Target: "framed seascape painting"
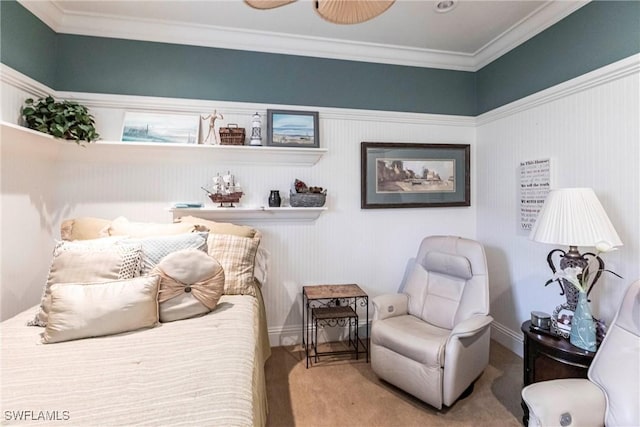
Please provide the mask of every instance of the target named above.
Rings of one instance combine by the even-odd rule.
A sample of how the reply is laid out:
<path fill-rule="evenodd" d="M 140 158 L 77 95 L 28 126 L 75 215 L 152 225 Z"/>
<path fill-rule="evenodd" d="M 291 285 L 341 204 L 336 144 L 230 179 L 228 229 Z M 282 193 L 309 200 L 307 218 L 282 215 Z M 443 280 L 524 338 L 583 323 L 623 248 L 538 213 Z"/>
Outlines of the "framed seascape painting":
<path fill-rule="evenodd" d="M 145 142 L 168 143 L 198 144 L 200 119 L 199 116 L 162 114 L 150 113 L 126 112 L 121 140 L 127 142 Z"/>
<path fill-rule="evenodd" d="M 383 143 L 361 142 L 361 209 L 388 208 L 437 207 L 470 206 L 470 144 L 423 144 L 401 143 Z"/>
<path fill-rule="evenodd" d="M 294 147 L 319 148 L 318 112 L 279 110 L 267 110 L 267 146 Z"/>

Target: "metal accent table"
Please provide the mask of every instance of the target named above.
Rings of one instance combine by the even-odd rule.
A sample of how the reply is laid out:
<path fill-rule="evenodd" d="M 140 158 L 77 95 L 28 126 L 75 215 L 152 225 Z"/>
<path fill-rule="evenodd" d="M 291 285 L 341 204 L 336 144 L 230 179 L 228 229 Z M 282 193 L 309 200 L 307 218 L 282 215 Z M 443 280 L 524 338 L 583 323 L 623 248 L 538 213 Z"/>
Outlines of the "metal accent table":
<path fill-rule="evenodd" d="M 524 336 L 523 385 L 523 387 L 533 383 L 548 380 L 566 378 L 587 378 L 587 373 L 596 353 L 581 349 L 571 344 L 568 339 L 538 333 L 530 329 L 531 321 L 526 321 L 520 326 Z M 529 413 L 526 403 L 521 401 L 524 414 L 522 419 L 524 426 L 528 425 Z"/>
<path fill-rule="evenodd" d="M 303 286 L 302 291 L 303 302 L 302 325 L 302 342 L 306 358 L 306 367 L 308 368 L 312 359 L 317 362 L 319 357 L 325 355 L 350 354 L 355 355 L 357 360 L 361 353 L 365 353 L 367 364 L 369 360 L 369 347 L 366 341 L 369 336 L 369 319 L 368 296 L 357 284 L 326 285 L 315 285 Z M 349 326 L 348 350 L 319 352 L 317 346 L 317 334 L 318 326 Z M 366 308 L 366 338 L 360 337 L 358 331 L 359 315 L 358 317 L 358 306 Z"/>

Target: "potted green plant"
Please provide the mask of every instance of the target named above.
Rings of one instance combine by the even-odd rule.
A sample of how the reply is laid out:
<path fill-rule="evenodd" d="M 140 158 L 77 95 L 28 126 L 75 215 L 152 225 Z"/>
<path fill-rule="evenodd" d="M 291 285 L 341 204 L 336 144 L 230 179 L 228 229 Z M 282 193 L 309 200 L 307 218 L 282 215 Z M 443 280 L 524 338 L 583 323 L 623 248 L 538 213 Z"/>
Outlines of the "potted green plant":
<path fill-rule="evenodd" d="M 22 116 L 28 128 L 52 135 L 55 137 L 74 141 L 79 144 L 83 141 L 91 142 L 97 140 L 99 136 L 94 126 L 94 118 L 88 111 L 86 107 L 74 102 L 68 101 L 55 101 L 53 97 L 48 96 L 35 101 L 30 98 L 25 100 L 25 104 L 22 109 Z"/>

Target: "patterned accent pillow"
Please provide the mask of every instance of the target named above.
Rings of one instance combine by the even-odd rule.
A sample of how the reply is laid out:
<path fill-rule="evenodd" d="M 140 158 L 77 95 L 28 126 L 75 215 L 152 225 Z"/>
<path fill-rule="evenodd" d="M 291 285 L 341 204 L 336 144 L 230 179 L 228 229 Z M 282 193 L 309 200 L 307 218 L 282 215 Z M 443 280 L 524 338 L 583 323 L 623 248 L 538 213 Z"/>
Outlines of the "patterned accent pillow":
<path fill-rule="evenodd" d="M 196 249 L 207 252 L 207 239 L 208 233 L 203 232 L 197 233 L 190 233 L 162 236 L 157 236 L 138 239 L 125 239 L 120 242 L 124 244 L 140 244 L 142 248 L 142 253 L 141 274 L 146 275 L 166 256 L 174 252 L 185 249 Z"/>
<path fill-rule="evenodd" d="M 210 233 L 208 239 L 208 254 L 218 260 L 224 270 L 225 278 L 224 293 L 228 295 L 249 295 L 256 296 L 254 277 L 254 265 L 256 254 L 260 241 L 260 235 L 258 232 L 253 239 L 231 235 Z"/>
<path fill-rule="evenodd" d="M 44 287 L 40 307 L 34 319 L 27 324 L 31 326 L 46 326 L 51 303 L 50 290 L 51 286 L 56 283 L 99 282 L 128 279 L 138 276 L 139 272 L 142 253 L 141 244 L 116 244 L 113 238 L 72 242 L 61 242 L 56 245 L 47 281 Z"/>

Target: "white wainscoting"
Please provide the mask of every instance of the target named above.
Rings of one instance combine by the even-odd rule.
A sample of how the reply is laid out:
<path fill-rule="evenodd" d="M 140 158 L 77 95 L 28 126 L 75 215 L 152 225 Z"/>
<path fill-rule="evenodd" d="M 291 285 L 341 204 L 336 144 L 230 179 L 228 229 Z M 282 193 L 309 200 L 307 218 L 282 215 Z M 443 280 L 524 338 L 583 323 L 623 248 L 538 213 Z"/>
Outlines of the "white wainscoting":
<path fill-rule="evenodd" d="M 527 232 L 519 230 L 518 168 L 521 161 L 551 158 L 554 178 L 552 185 L 557 188 L 570 187 L 590 187 L 594 189 L 624 244 L 618 251 L 603 255 L 606 267 L 625 277 L 621 280 L 605 272 L 591 295 L 595 314 L 610 323 L 627 286 L 640 276 L 640 84 L 640 54 L 626 59 L 478 117 L 476 170 L 478 239 L 486 245 L 491 281 L 491 308 L 496 322 L 492 336 L 510 348 L 521 337 L 520 324 L 529 319 L 531 310 L 539 310 L 551 313 L 558 304 L 564 301 L 556 284 L 543 286 L 552 273 L 546 263 L 546 253 L 558 246 L 541 244 L 529 240 Z"/>
<path fill-rule="evenodd" d="M 296 343 L 301 329 L 301 285 L 316 283 L 358 283 L 372 296 L 397 290 L 408 259 L 415 254 L 421 237 L 431 234 L 456 234 L 478 239 L 486 245 L 490 268 L 492 313 L 496 320 L 491 337 L 519 354 L 522 344 L 520 326 L 532 310 L 551 311 L 562 300 L 556 288 L 543 286 L 550 273 L 545 262 L 546 253 L 554 247 L 533 243 L 518 228 L 517 179 L 519 161 L 552 157 L 558 187 L 593 186 L 625 244 L 619 251 L 604 256 L 608 267 L 626 277 L 622 280 L 606 276 L 594 291 L 594 307 L 599 315 L 609 321 L 627 285 L 640 276 L 640 188 L 639 59 L 637 55 L 487 113 L 475 119 L 448 116 L 186 100 L 75 93 L 58 94 L 3 65 L 0 74 L 2 93 L 2 119 L 16 124 L 24 98 L 49 93 L 88 104 L 98 119 L 98 129 L 106 139 L 119 139 L 125 110 L 206 113 L 217 109 L 226 113 L 224 123 L 237 122 L 248 128 L 252 112 L 265 113 L 268 107 L 320 111 L 321 146 L 329 150 L 313 167 L 219 164 L 197 157 L 129 158 L 91 159 L 81 152 L 52 161 L 46 149 L 28 149 L 7 156 L 2 142 L 2 319 L 38 302 L 40 285 L 49 261 L 51 238 L 58 236 L 57 229 L 62 218 L 84 215 L 111 217 L 124 214 L 134 220 L 169 221 L 172 213 L 166 209 L 171 202 L 199 200 L 210 203 L 199 187 L 217 172 L 229 168 L 240 177 L 248 195 L 242 201 L 248 205 L 265 205 L 270 189 L 279 189 L 284 196 L 295 177 L 329 189 L 327 209 L 315 222 L 277 223 L 254 223 L 264 232 L 264 246 L 271 252 L 270 279 L 264 290 L 272 345 Z M 406 142 L 455 142 L 472 144 L 472 207 L 466 208 L 360 210 L 359 142 L 363 141 Z M 20 270 L 28 271 L 20 252 L 42 271 L 20 276 Z M 24 167 L 5 168 L 9 160 Z M 67 145 L 65 152 L 81 148 Z"/>
<path fill-rule="evenodd" d="M 52 186 L 55 218 L 51 226 L 55 238 L 61 219 L 79 216 L 115 217 L 121 215 L 137 221 L 172 221 L 169 204 L 178 201 L 203 201 L 206 206 L 214 207 L 200 187 L 207 184 L 216 173 L 231 170 L 239 179 L 246 193 L 241 206 L 266 206 L 270 189 L 277 189 L 285 197 L 295 178 L 328 189 L 327 210 L 314 221 L 276 222 L 248 221 L 263 232 L 263 245 L 270 253 L 270 274 L 264 292 L 271 341 L 274 346 L 295 339 L 290 334 L 301 330 L 301 287 L 306 284 L 323 283 L 357 283 L 372 296 L 397 290 L 409 258 L 414 256 L 422 237 L 433 234 L 453 234 L 472 238 L 476 235 L 475 186 L 472 178 L 472 206 L 451 208 L 361 210 L 360 205 L 360 142 L 464 143 L 472 145 L 472 172 L 475 158 L 475 118 L 406 113 L 332 109 L 328 108 L 230 103 L 92 94 L 54 94 L 65 99 L 73 98 L 88 106 L 96 118 L 99 131 L 105 139 L 119 140 L 125 110 L 170 111 L 204 114 L 216 109 L 226 115 L 223 123 L 236 122 L 249 129 L 253 112 L 266 113 L 266 108 L 279 108 L 320 111 L 320 147 L 328 150 L 314 166 L 254 165 L 219 162 L 209 156 L 189 155 L 182 150 L 179 155 L 128 156 L 126 148 L 121 155 L 93 156 L 92 150 L 65 143 L 46 177 L 38 179 Z M 3 89 L 20 95 L 6 97 L 15 100 L 11 108 L 20 108 L 25 92 L 3 79 Z M 39 290 L 32 290 L 32 299 L 7 311 L 12 314 L 37 302 Z M 3 274 L 3 296 L 22 286 L 20 282 L 8 283 Z M 33 262 L 47 267 L 50 257 L 46 254 Z M 35 151 L 23 155 L 25 162 L 40 155 Z M 3 252 L 3 262 L 11 263 L 11 251 Z"/>

